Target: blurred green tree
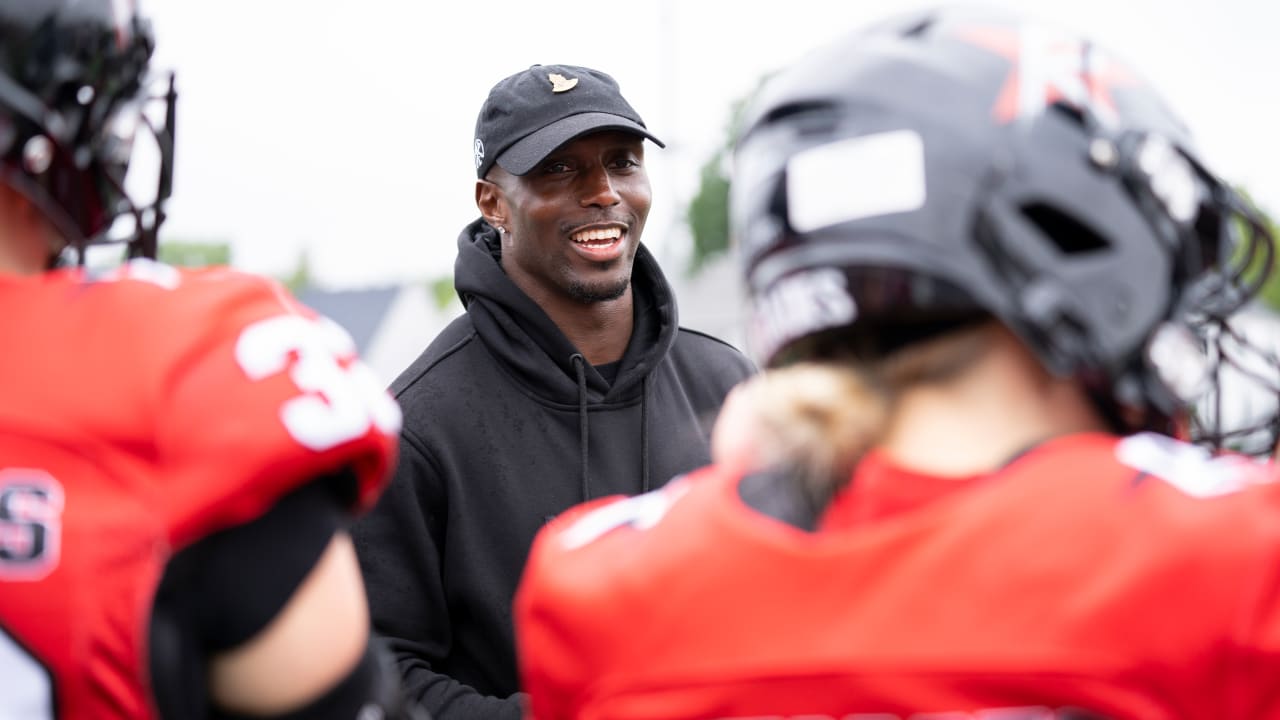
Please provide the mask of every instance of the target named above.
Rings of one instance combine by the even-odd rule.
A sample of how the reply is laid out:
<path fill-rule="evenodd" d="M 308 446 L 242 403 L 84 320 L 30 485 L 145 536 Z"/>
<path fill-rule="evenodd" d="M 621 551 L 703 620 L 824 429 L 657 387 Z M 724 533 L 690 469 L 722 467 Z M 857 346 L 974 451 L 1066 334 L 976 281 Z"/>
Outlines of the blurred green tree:
<path fill-rule="evenodd" d="M 1269 273 L 1263 284 L 1258 298 L 1270 309 L 1280 312 L 1280 246 L 1275 246 L 1273 258 Z M 1257 208 L 1264 225 L 1275 242 L 1280 243 L 1280 228 L 1273 216 L 1254 202 L 1246 189 L 1238 187 L 1236 189 Z M 1253 266 L 1249 270 L 1251 276 L 1256 277 L 1257 273 L 1262 271 L 1261 264 L 1264 259 L 1260 257 L 1253 260 Z M 1237 228 L 1243 233 L 1244 227 Z"/>
<path fill-rule="evenodd" d="M 230 243 L 224 242 L 189 241 L 163 239 L 158 246 L 157 257 L 160 261 L 170 265 L 192 268 L 229 265 L 231 258 Z"/>
<path fill-rule="evenodd" d="M 430 295 L 434 300 L 437 307 L 442 309 L 446 307 L 457 298 L 457 296 L 452 275 L 444 275 L 428 281 L 428 287 Z"/>
<path fill-rule="evenodd" d="M 312 285 L 313 279 L 310 267 L 311 264 L 308 251 L 304 248 L 300 255 L 298 263 L 294 270 L 287 277 L 281 278 L 281 282 L 295 295 Z"/>
<path fill-rule="evenodd" d="M 729 248 L 729 232 L 728 199 L 729 183 L 723 160 L 728 149 L 720 148 L 701 168 L 699 189 L 687 208 L 686 218 L 693 240 L 693 249 L 687 271 L 693 275 L 709 261 L 727 252 Z"/>
<path fill-rule="evenodd" d="M 1263 287 L 1261 294 L 1262 300 L 1272 309 L 1280 312 L 1280 247 L 1276 247 L 1277 256 L 1273 262 L 1270 274 Z M 1270 215 L 1264 214 L 1266 224 L 1273 239 L 1280 243 L 1280 227 Z"/>
<path fill-rule="evenodd" d="M 744 112 L 748 103 L 769 76 L 765 76 L 747 96 L 735 102 L 731 108 L 724 141 L 701 166 L 699 189 L 688 205 L 685 215 L 693 240 L 693 250 L 690 257 L 687 273 L 694 274 L 710 261 L 730 251 L 730 240 L 728 199 L 729 189 L 729 160 L 740 130 Z"/>

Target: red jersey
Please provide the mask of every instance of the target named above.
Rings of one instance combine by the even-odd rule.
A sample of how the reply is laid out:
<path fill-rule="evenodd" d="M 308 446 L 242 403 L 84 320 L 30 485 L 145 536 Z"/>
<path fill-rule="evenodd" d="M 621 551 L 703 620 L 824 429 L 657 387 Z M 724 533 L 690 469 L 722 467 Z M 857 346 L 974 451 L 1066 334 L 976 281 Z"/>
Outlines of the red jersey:
<path fill-rule="evenodd" d="M 154 714 L 147 678 L 148 627 L 154 592 L 170 555 L 206 535 L 260 517 L 277 499 L 318 475 L 349 465 L 359 476 L 358 510 L 373 503 L 394 459 L 400 411 L 368 369 L 356 361 L 352 339 L 336 325 L 300 306 L 275 282 L 224 270 L 183 271 L 148 261 L 136 261 L 105 277 L 91 278 L 76 269 L 29 277 L 0 276 L 0 460 L 0 718 L 147 718 Z"/>
<path fill-rule="evenodd" d="M 1280 488 L 1273 467 L 1238 458 L 1211 459 L 1198 449 L 1158 436 L 1077 435 L 1046 442 L 990 476 L 945 479 L 909 473 L 873 452 L 811 534 L 747 507 L 737 490 L 741 479 L 723 468 L 707 468 L 646 496 L 581 507 L 550 524 L 537 539 L 517 599 L 516 621 L 522 676 L 537 720 L 704 718 L 823 720 L 1124 718 L 1163 719 L 1280 718 Z"/>

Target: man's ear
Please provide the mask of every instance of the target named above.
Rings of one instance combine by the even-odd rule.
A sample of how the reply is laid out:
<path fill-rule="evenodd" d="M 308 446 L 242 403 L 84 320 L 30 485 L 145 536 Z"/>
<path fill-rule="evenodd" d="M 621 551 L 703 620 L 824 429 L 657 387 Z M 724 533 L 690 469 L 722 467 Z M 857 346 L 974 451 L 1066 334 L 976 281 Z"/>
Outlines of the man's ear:
<path fill-rule="evenodd" d="M 488 224 L 494 227 L 504 227 L 507 223 L 507 208 L 504 194 L 502 188 L 494 182 L 484 179 L 477 179 L 475 187 L 475 203 L 481 214 Z"/>

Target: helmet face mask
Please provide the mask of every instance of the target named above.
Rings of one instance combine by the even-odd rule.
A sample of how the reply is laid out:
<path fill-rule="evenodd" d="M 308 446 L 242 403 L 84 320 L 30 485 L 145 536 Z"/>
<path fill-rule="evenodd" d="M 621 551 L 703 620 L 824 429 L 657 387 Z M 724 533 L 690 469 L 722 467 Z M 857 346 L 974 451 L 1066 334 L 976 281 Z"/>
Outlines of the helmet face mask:
<path fill-rule="evenodd" d="M 1117 430 L 1156 429 L 1171 433 L 1175 419 L 1197 400 L 1177 396 L 1151 364 L 1148 346 L 1164 322 L 1196 323 L 1194 336 L 1204 348 L 1206 321 L 1227 316 L 1257 293 L 1227 259 L 1270 254 L 1271 240 L 1264 231 L 1232 235 L 1236 225 L 1261 230 L 1248 204 L 1198 162 L 1185 128 L 1138 76 L 1098 47 L 1008 15 L 949 9 L 890 20 L 813 55 L 767 83 L 750 107 L 734 160 L 731 227 L 757 314 L 750 345 L 765 366 L 813 353 L 815 335 L 877 335 L 906 324 L 908 341 L 984 313 L 1013 329 L 1052 374 L 1077 379 Z"/>
<path fill-rule="evenodd" d="M 1251 208 L 1242 205 L 1224 224 L 1224 232 L 1233 235 L 1228 257 L 1222 260 L 1223 272 L 1202 278 L 1186 291 L 1182 321 L 1194 331 L 1199 342 L 1200 357 L 1210 379 L 1198 391 L 1182 396 L 1191 408 L 1189 435 L 1203 444 L 1260 456 L 1275 455 L 1280 437 L 1280 317 L 1250 301 L 1256 296 L 1274 263 L 1274 247 L 1263 220 Z"/>
<path fill-rule="evenodd" d="M 107 242 L 124 242 L 129 256 L 155 257 L 156 233 L 164 217 L 163 206 L 171 190 L 175 93 L 172 75 L 151 79 L 147 69 L 154 45 L 148 23 L 114 0 L 26 0 L 0 6 L 0 41 L 7 47 L 0 57 L 0 180 L 29 200 L 65 240 L 67 249 L 82 263 L 87 246 Z M 145 140 L 155 149 L 155 180 L 149 183 L 128 175 L 136 140 Z M 149 197 L 144 201 L 138 197 L 138 190 Z"/>
<path fill-rule="evenodd" d="M 98 178 L 102 185 L 101 195 L 114 203 L 107 223 L 94 235 L 86 239 L 86 246 L 124 244 L 126 257 L 155 258 L 158 228 L 165 218 L 164 207 L 172 188 L 175 92 L 173 74 L 143 78 L 139 95 L 119 104 L 105 122 L 103 130 L 97 135 Z"/>

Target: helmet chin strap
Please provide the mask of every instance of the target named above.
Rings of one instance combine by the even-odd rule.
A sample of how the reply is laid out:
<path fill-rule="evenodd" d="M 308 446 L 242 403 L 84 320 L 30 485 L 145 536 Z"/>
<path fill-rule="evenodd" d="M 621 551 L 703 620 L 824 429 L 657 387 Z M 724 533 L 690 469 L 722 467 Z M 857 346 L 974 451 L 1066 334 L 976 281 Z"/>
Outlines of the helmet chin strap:
<path fill-rule="evenodd" d="M 53 270 L 62 266 L 62 260 L 65 251 L 68 246 L 64 241 L 51 234 L 48 240 L 48 246 L 46 270 Z"/>

